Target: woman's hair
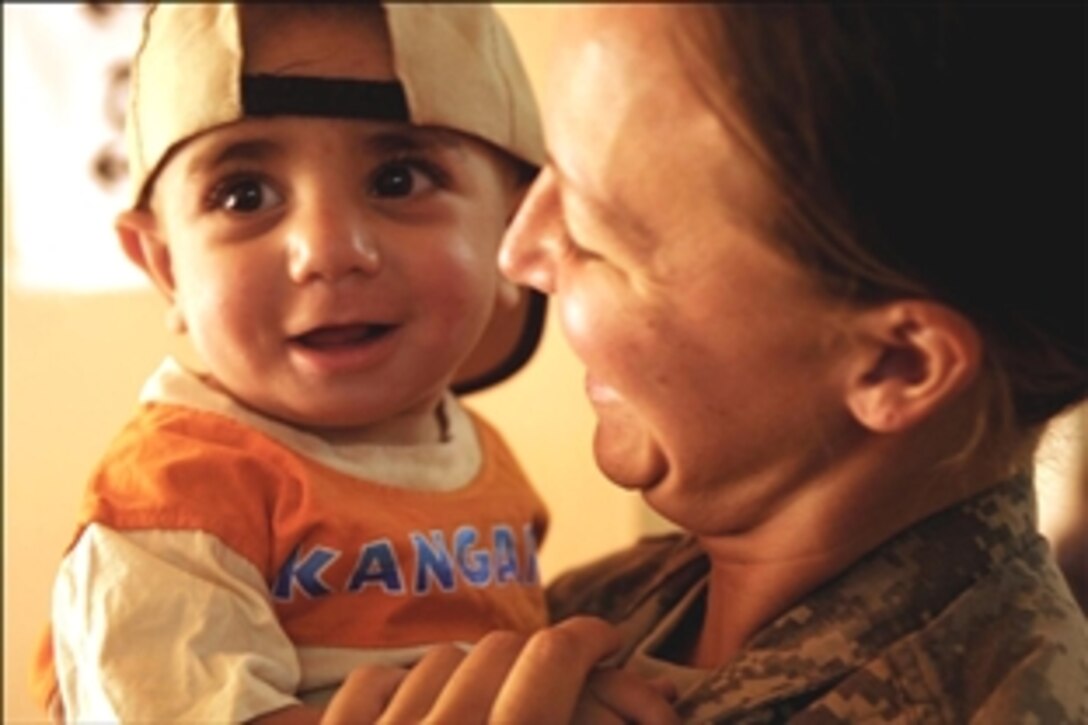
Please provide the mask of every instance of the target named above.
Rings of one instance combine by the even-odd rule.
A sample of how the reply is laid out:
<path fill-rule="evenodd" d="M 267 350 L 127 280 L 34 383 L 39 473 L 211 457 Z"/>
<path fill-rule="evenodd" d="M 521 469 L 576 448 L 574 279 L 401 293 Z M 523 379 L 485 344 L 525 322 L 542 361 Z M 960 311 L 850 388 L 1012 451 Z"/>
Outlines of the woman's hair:
<path fill-rule="evenodd" d="M 730 133 L 739 139 L 776 190 L 780 205 L 762 223 L 767 236 L 816 271 L 831 293 L 864 305 L 908 296 L 940 300 L 971 318 L 986 343 L 985 374 L 993 394 L 984 416 L 1007 433 L 1034 428 L 1085 397 L 1088 386 L 1086 346 L 1084 135 L 1084 10 L 1078 7 L 884 6 L 877 4 L 727 4 L 688 7 L 674 28 L 676 42 L 696 87 Z"/>

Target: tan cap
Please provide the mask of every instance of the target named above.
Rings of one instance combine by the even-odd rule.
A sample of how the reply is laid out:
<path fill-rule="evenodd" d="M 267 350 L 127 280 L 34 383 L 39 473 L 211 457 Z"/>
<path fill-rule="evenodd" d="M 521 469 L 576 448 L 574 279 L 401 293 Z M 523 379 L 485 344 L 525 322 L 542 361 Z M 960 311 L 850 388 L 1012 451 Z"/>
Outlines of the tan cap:
<path fill-rule="evenodd" d="M 383 4 L 397 82 L 244 75 L 243 19 L 238 3 L 163 3 L 152 7 L 145 22 L 143 38 L 132 67 L 127 132 L 133 206 L 139 204 L 160 165 L 176 145 L 200 133 L 246 117 L 274 115 L 325 115 L 403 121 L 414 125 L 446 127 L 484 140 L 537 168 L 544 162 L 544 148 L 536 103 L 515 46 L 500 18 L 488 4 Z M 493 384 L 516 372 L 530 357 L 539 341 L 545 308 L 543 297 L 525 288 L 516 309 L 499 309 L 483 339 L 456 375 L 454 390 L 467 393 Z"/>

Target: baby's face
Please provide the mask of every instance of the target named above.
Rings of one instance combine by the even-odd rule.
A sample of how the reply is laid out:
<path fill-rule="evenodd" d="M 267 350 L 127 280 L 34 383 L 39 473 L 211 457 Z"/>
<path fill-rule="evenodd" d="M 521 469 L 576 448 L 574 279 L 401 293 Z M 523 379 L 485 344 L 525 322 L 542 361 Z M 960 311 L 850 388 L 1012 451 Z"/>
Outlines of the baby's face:
<path fill-rule="evenodd" d="M 184 144 L 164 167 L 151 196 L 156 230 L 169 249 L 176 307 L 182 315 L 194 345 L 217 382 L 245 404 L 290 423 L 309 428 L 352 429 L 371 440 L 406 442 L 436 436 L 433 411 L 456 369 L 478 341 L 494 309 L 498 295 L 497 248 L 514 201 L 513 184 L 497 153 L 475 140 L 450 131 L 422 129 L 399 123 L 313 118 L 249 119 L 207 132 Z"/>
<path fill-rule="evenodd" d="M 174 303 L 200 356 L 217 383 L 242 403 L 288 423 L 310 429 L 331 429 L 361 439 L 398 443 L 437 439 L 434 410 L 456 369 L 477 343 L 494 309 L 498 292 L 497 247 L 514 202 L 512 175 L 495 150 L 456 132 L 376 121 L 284 116 L 241 121 L 211 130 L 185 142 L 165 164 L 151 194 L 152 224 L 169 251 Z M 335 5 L 322 10 L 252 5 L 244 13 L 245 73 L 394 81 L 389 44 L 380 7 Z"/>

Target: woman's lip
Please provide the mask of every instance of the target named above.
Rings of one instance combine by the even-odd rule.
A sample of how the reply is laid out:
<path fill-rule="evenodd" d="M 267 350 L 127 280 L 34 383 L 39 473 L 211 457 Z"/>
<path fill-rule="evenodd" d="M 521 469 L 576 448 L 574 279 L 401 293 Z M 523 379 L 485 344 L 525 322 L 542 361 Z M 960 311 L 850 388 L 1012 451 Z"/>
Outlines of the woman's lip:
<path fill-rule="evenodd" d="M 619 402 L 623 397 L 612 387 L 595 378 L 591 375 L 587 374 L 585 382 L 585 388 L 587 396 L 591 402 L 605 404 Z"/>

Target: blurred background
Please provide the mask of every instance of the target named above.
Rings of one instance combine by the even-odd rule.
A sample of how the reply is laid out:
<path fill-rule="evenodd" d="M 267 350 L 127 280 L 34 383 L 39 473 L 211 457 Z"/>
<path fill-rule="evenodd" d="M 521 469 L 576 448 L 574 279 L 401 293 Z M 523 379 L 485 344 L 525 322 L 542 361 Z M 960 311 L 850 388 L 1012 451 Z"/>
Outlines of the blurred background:
<path fill-rule="evenodd" d="M 45 719 L 30 700 L 26 681 L 30 660 L 48 616 L 53 571 L 73 533 L 73 525 L 85 480 L 107 444 L 133 411 L 141 384 L 167 352 L 186 357 L 185 342 L 166 333 L 163 302 L 124 258 L 112 233 L 112 216 L 126 204 L 121 135 L 128 59 L 136 45 L 143 9 L 140 4 L 76 3 L 3 5 L 4 98 L 4 289 L 3 722 L 37 722 Z M 524 370 L 497 389 L 468 397 L 467 402 L 500 428 L 551 508 L 552 524 L 540 555 L 544 578 L 667 526 L 634 497 L 609 484 L 594 467 L 591 449 L 593 415 L 583 395 L 582 371 L 551 315 L 540 350 Z M 1044 531 L 1053 535 L 1069 527 L 1076 508 L 1074 492 L 1084 479 L 1085 411 L 1066 416 L 1054 428 L 1040 454 L 1038 476 Z M 539 99 L 545 104 L 546 52 L 558 29 L 554 5 L 504 4 L 497 7 L 515 36 Z"/>

